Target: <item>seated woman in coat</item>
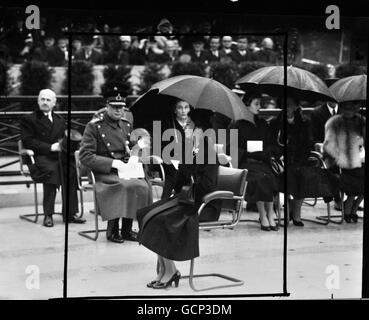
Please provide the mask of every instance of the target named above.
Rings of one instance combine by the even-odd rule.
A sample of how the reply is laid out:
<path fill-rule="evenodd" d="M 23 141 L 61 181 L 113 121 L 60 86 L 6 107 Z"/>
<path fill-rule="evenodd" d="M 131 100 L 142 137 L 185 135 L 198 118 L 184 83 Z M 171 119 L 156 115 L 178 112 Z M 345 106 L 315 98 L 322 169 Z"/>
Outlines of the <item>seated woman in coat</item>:
<path fill-rule="evenodd" d="M 194 148 L 194 159 L 193 164 L 183 163 L 177 170 L 184 170 L 187 176 L 189 172 L 194 179 L 194 201 L 186 201 L 188 193 L 184 191 L 178 193 L 179 188 L 186 185 L 185 179 L 175 180 L 175 188 L 176 192 L 173 197 L 163 199 L 146 208 L 140 209 L 137 213 L 137 217 L 139 225 L 139 243 L 158 254 L 157 267 L 157 275 L 155 279 L 147 284 L 147 286 L 156 289 L 162 289 L 169 286 L 174 282 L 177 287 L 181 276 L 173 261 L 185 261 L 199 256 L 199 246 L 198 242 L 199 234 L 199 217 L 197 213 L 202 197 L 206 194 L 216 190 L 217 181 L 217 170 L 218 166 L 215 148 L 212 144 L 211 139 L 204 138 L 204 143 L 199 143 L 198 148 Z M 214 211 L 214 215 L 219 217 L 220 207 L 220 203 L 208 207 L 208 211 Z M 211 216 L 210 212 L 206 213 Z"/>
<path fill-rule="evenodd" d="M 329 159 L 341 169 L 341 173 L 339 181 L 339 187 L 348 197 L 344 202 L 344 219 L 347 223 L 354 222 L 358 220 L 357 210 L 363 198 L 364 192 L 364 173 L 365 153 L 364 144 L 365 146 L 365 117 L 359 114 L 360 104 L 353 102 L 346 102 L 341 105 L 342 113 L 334 116 L 328 120 L 325 126 L 325 137 L 323 145 L 323 152 Z"/>
<path fill-rule="evenodd" d="M 278 181 L 271 168 L 270 163 L 270 159 L 271 155 L 270 150 L 269 134 L 268 133 L 269 127 L 266 121 L 258 116 L 260 108 L 261 93 L 255 92 L 250 92 L 244 95 L 243 100 L 245 104 L 246 118 L 238 121 L 229 128 L 234 129 L 238 129 L 238 168 L 244 168 L 248 169 L 247 180 L 248 181 L 245 199 L 248 202 L 255 203 L 259 212 L 260 218 L 261 230 L 266 231 L 277 231 L 278 228 L 274 220 L 273 197 L 278 191 Z"/>
<path fill-rule="evenodd" d="M 301 209 L 304 198 L 327 197 L 332 197 L 334 193 L 339 191 L 333 189 L 334 176 L 329 172 L 318 167 L 313 163 L 309 162 L 308 158 L 313 147 L 313 142 L 311 128 L 311 120 L 302 114 L 302 110 L 298 101 L 291 97 L 287 97 L 287 160 L 287 190 L 284 190 L 284 174 L 280 175 L 279 191 L 283 193 L 286 192 L 294 198 L 290 202 L 289 212 L 295 226 L 305 226 L 301 220 Z M 271 121 L 270 126 L 270 135 L 276 157 L 282 157 L 284 153 L 284 125 L 283 120 L 285 112 L 281 112 L 277 118 Z"/>

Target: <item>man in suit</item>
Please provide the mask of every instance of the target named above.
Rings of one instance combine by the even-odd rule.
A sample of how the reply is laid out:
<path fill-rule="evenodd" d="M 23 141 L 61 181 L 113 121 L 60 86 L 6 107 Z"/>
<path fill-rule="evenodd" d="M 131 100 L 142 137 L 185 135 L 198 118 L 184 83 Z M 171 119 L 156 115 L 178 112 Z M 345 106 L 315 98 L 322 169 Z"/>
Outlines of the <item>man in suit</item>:
<path fill-rule="evenodd" d="M 233 40 L 231 36 L 223 36 L 222 41 L 222 47 L 220 51 L 220 55 L 221 53 L 224 57 L 224 58 L 220 60 L 223 61 L 232 60 L 231 55 L 232 54 L 234 50 L 233 45 Z"/>
<path fill-rule="evenodd" d="M 312 126 L 313 140 L 314 144 L 317 143 L 323 143 L 324 139 L 325 128 L 325 124 L 331 116 L 335 115 L 340 113 L 340 109 L 337 103 L 333 102 L 325 102 L 314 109 L 311 114 Z"/>
<path fill-rule="evenodd" d="M 317 143 L 323 143 L 325 135 L 325 125 L 328 120 L 333 116 L 341 113 L 339 106 L 336 102 L 332 102 L 328 101 L 316 107 L 312 112 L 310 116 L 311 117 L 312 133 L 313 141 L 314 145 Z M 335 204 L 334 206 L 336 210 L 341 210 L 341 202 L 339 196 L 335 196 Z M 338 168 L 334 166 L 331 170 L 338 175 Z"/>
<path fill-rule="evenodd" d="M 138 208 L 148 205 L 152 200 L 148 199 L 148 196 L 153 195 L 148 193 L 148 186 L 145 180 L 137 179 L 125 179 L 119 177 L 119 172 L 125 169 L 125 164 L 130 156 L 129 144 L 132 128 L 131 124 L 124 116 L 125 99 L 119 93 L 115 96 L 111 96 L 107 100 L 106 112 L 102 112 L 102 116 L 96 115 L 87 125 L 83 135 L 80 151 L 80 160 L 82 164 L 90 169 L 94 172 L 96 180 L 96 192 L 97 210 L 104 220 L 108 220 L 106 236 L 109 241 L 117 243 L 122 243 L 126 240 L 131 241 L 137 241 L 137 233 L 131 230 L 134 217 Z M 121 235 L 119 232 L 119 219 L 122 218 L 122 222 Z"/>
<path fill-rule="evenodd" d="M 189 54 L 191 58 L 191 62 L 208 63 L 207 59 L 207 55 L 204 49 L 204 41 L 203 37 L 196 37 L 193 42 L 193 48 L 187 53 Z"/>
<path fill-rule="evenodd" d="M 21 122 L 21 139 L 24 147 L 33 150 L 35 159 L 35 163 L 42 177 L 39 182 L 43 182 L 43 204 L 44 218 L 43 225 L 47 227 L 53 227 L 53 215 L 55 212 L 55 200 L 57 188 L 62 184 L 62 171 L 59 153 L 61 152 L 61 142 L 65 134 L 65 122 L 63 117 L 53 112 L 56 102 L 56 95 L 51 89 L 45 89 L 40 91 L 38 98 L 39 109 L 31 114 L 24 117 Z M 70 222 L 79 223 L 86 222 L 73 215 L 70 217 L 68 216 Z M 72 203 L 71 207 L 77 206 Z"/>
<path fill-rule="evenodd" d="M 248 50 L 248 41 L 246 37 L 244 36 L 240 36 L 237 40 L 237 49 L 232 51 L 229 55 L 236 64 L 239 65 L 240 63 L 253 60 L 253 56 L 252 52 Z"/>
<path fill-rule="evenodd" d="M 209 44 L 210 48 L 206 51 L 207 56 L 206 60 L 207 59 L 209 63 L 218 62 L 223 58 L 227 56 L 225 52 L 219 50 L 220 46 L 220 37 L 215 36 L 211 36 Z"/>
<path fill-rule="evenodd" d="M 74 60 L 81 60 L 88 61 L 95 65 L 102 65 L 103 63 L 103 57 L 102 53 L 95 49 L 95 41 L 93 38 L 89 38 L 85 40 L 84 45 L 80 50 L 76 52 L 74 56 Z"/>
<path fill-rule="evenodd" d="M 58 41 L 57 46 L 52 46 L 48 48 L 47 49 L 46 56 L 47 62 L 48 62 L 50 66 L 66 66 L 68 62 L 68 38 L 62 37 L 58 39 Z"/>

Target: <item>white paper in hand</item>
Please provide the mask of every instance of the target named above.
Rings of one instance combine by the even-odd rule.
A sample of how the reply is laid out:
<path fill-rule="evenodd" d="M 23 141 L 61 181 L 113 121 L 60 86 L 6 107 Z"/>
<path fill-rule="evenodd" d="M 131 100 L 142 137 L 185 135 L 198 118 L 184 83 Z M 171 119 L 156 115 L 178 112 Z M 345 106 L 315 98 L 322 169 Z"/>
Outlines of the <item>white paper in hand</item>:
<path fill-rule="evenodd" d="M 144 178 L 145 176 L 142 163 L 124 163 L 124 164 L 118 172 L 118 175 L 120 179 L 140 178 Z"/>
<path fill-rule="evenodd" d="M 249 140 L 251 141 L 247 141 L 247 152 L 256 152 L 263 151 L 263 141 L 257 140 Z"/>

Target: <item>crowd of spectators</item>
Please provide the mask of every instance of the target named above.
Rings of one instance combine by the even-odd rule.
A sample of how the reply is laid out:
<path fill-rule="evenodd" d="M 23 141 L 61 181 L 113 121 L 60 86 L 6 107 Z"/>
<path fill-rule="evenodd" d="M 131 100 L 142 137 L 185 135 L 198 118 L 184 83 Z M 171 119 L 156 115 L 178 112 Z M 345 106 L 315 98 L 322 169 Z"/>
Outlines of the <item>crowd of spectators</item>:
<path fill-rule="evenodd" d="M 176 61 L 187 62 L 197 62 L 208 64 L 215 62 L 233 62 L 239 64 L 245 61 L 260 61 L 277 64 L 280 56 L 272 38 L 262 38 L 241 36 L 233 37 L 228 35 L 218 36 L 211 35 L 211 24 L 206 22 L 202 24 L 200 29 L 194 31 L 185 25 L 175 29 L 168 19 L 163 18 L 156 28 L 143 29 L 129 35 L 95 35 L 73 36 L 72 47 L 72 60 L 85 60 L 97 65 L 108 64 L 131 65 L 142 65 L 149 63 L 169 64 Z M 47 62 L 51 66 L 66 66 L 68 61 L 68 38 L 64 32 L 70 30 L 66 27 L 55 31 L 48 29 L 44 18 L 41 22 L 41 29 L 31 31 L 25 28 L 23 20 L 19 19 L 14 25 L 2 30 L 2 35 L 0 39 L 0 58 L 9 63 L 19 64 L 35 60 Z M 73 30 L 74 31 L 93 32 L 98 33 L 103 32 L 122 33 L 122 28 L 118 26 L 113 28 L 105 24 L 98 30 L 93 22 Z M 152 36 L 147 36 L 147 30 L 152 32 Z M 191 35 L 182 35 L 187 32 Z"/>

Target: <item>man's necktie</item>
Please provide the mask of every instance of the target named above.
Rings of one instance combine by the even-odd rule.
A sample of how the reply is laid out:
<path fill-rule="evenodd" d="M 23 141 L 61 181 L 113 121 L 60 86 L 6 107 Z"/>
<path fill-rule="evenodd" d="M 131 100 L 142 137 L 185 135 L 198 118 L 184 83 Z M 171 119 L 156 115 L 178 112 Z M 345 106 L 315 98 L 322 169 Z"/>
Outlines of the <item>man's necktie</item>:
<path fill-rule="evenodd" d="M 336 112 L 334 108 L 332 111 L 332 116 L 336 115 Z"/>

